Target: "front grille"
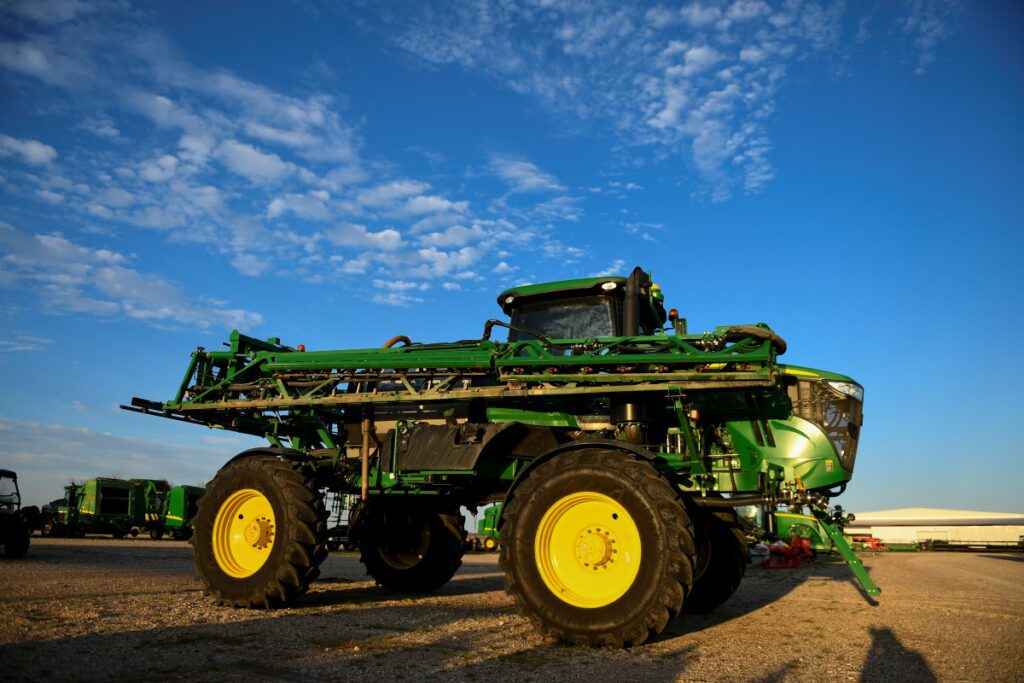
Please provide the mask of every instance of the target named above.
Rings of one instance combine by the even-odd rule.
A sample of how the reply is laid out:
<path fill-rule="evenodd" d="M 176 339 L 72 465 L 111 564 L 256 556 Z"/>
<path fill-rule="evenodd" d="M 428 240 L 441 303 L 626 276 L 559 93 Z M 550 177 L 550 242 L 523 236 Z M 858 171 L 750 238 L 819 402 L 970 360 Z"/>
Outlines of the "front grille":
<path fill-rule="evenodd" d="M 862 402 L 854 399 L 831 388 L 825 382 L 801 379 L 788 387 L 788 392 L 793 408 L 793 414 L 814 423 L 826 434 L 836 451 L 842 466 L 849 471 L 853 470 L 859 433 L 862 422 Z"/>

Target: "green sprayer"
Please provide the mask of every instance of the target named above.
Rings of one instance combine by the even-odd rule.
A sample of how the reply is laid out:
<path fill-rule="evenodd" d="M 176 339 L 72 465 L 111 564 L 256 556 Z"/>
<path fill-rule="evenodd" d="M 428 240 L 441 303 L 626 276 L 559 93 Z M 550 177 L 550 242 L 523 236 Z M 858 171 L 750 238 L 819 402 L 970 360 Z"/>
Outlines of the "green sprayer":
<path fill-rule="evenodd" d="M 749 505 L 808 509 L 838 548 L 868 595 L 879 592 L 829 516 L 829 500 L 851 480 L 862 417 L 863 388 L 848 376 L 778 362 L 787 344 L 765 324 L 723 326 L 693 335 L 674 309 L 666 312 L 660 288 L 639 267 L 626 277 L 598 277 L 511 288 L 497 300 L 508 319 L 487 321 L 479 338 L 445 343 L 417 343 L 398 335 L 377 349 L 308 350 L 233 332 L 225 350 L 195 350 L 176 395 L 166 403 L 134 398 L 128 410 L 264 437 L 269 445 L 240 453 L 221 468 L 198 503 L 191 542 L 201 582 L 220 603 L 238 606 L 282 606 L 307 590 L 328 550 L 324 494 L 359 496 L 349 516 L 349 533 L 369 574 L 383 586 L 400 591 L 427 593 L 444 585 L 461 565 L 464 531 L 460 510 L 500 502 L 500 558 L 508 594 L 542 632 L 567 642 L 618 647 L 643 642 L 681 612 L 707 612 L 722 603 L 737 589 L 748 563 L 746 540 L 734 508 Z M 492 340 L 496 328 L 508 329 L 507 341 Z"/>

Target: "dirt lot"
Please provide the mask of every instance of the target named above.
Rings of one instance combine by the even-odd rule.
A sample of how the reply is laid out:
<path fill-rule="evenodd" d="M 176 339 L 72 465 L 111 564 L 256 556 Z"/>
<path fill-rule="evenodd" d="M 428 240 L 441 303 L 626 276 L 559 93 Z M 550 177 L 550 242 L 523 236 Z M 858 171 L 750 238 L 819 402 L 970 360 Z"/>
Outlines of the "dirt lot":
<path fill-rule="evenodd" d="M 710 616 L 678 618 L 659 640 L 627 651 L 588 650 L 545 643 L 514 610 L 493 554 L 468 555 L 458 575 L 436 595 L 402 599 L 368 582 L 355 554 L 334 554 L 324 563 L 322 577 L 294 608 L 270 612 L 213 607 L 193 583 L 189 546 L 181 542 L 138 540 L 63 540 L 34 538 L 28 557 L 20 561 L 0 560 L 0 665 L 8 680 L 141 678 L 223 680 L 234 679 L 382 678 L 569 680 L 921 680 L 1024 681 L 1024 555 L 882 553 L 864 556 L 866 565 L 884 591 L 877 605 L 871 605 L 853 584 L 844 565 L 831 560 L 797 570 L 751 570 L 736 596 Z"/>

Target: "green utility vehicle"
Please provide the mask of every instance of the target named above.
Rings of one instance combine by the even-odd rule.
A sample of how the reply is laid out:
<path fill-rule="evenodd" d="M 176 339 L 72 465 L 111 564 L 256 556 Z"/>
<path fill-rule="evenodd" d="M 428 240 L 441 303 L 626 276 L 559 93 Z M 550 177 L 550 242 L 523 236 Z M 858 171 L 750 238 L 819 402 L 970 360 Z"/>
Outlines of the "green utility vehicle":
<path fill-rule="evenodd" d="M 485 508 L 483 511 L 483 515 L 478 522 L 478 535 L 481 540 L 482 547 L 486 550 L 492 551 L 497 550 L 500 542 L 500 532 L 498 526 L 503 506 L 499 503 Z"/>
<path fill-rule="evenodd" d="M 175 396 L 164 403 L 135 398 L 128 410 L 265 437 L 269 446 L 240 453 L 225 465 L 206 489 L 194 521 L 194 559 L 205 588 L 221 603 L 239 606 L 281 606 L 306 591 L 328 551 L 323 490 L 360 496 L 349 530 L 369 574 L 387 588 L 414 592 L 433 591 L 446 583 L 460 566 L 464 531 L 460 510 L 502 501 L 500 560 L 509 594 L 541 631 L 567 642 L 614 646 L 642 643 L 679 613 L 711 610 L 735 592 L 747 566 L 747 546 L 733 507 L 784 504 L 805 506 L 817 518 L 869 595 L 879 593 L 828 515 L 828 501 L 851 480 L 861 423 L 863 388 L 847 376 L 778 362 L 787 344 L 765 324 L 723 326 L 692 335 L 674 309 L 666 312 L 660 290 L 639 267 L 627 277 L 595 277 L 508 289 L 497 300 L 510 321 L 488 320 L 479 338 L 445 343 L 417 343 L 398 335 L 379 348 L 315 351 L 232 332 L 226 350 L 195 350 Z M 509 329 L 507 342 L 491 339 L 496 327 Z"/>
<path fill-rule="evenodd" d="M 17 474 L 10 470 L 0 468 L 0 545 L 4 545 L 4 556 L 10 559 L 18 559 L 24 556 L 29 549 L 32 526 L 25 513 L 22 509 L 20 491 L 17 481 Z"/>

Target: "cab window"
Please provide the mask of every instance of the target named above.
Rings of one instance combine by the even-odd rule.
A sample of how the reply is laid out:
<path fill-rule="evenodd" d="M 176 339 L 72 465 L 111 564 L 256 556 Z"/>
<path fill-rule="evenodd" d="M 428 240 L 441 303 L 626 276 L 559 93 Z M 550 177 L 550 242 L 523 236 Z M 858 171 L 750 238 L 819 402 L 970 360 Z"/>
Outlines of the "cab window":
<path fill-rule="evenodd" d="M 606 297 L 591 297 L 565 301 L 543 302 L 525 305 L 513 311 L 511 322 L 512 326 L 532 329 L 552 339 L 589 338 L 616 336 L 612 301 Z M 509 335 L 509 341 L 533 339 L 531 335 L 512 329 Z"/>

